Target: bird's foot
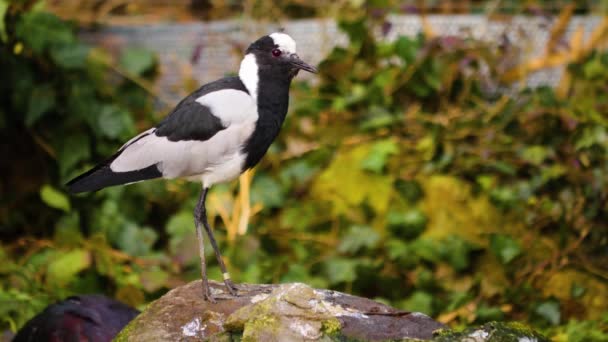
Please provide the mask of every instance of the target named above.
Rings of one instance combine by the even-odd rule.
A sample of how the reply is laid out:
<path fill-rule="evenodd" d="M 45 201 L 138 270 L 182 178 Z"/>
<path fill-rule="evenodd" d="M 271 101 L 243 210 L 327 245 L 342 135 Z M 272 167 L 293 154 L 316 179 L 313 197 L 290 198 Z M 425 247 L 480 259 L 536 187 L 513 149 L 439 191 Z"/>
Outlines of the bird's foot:
<path fill-rule="evenodd" d="M 233 296 L 238 296 L 238 288 L 232 281 L 229 277 L 229 274 L 227 278 L 225 275 L 224 279 L 224 283 L 229 293 Z"/>
<path fill-rule="evenodd" d="M 211 293 L 210 287 L 209 286 L 207 282 L 203 281 L 202 288 L 202 294 L 204 301 L 206 301 L 213 304 L 216 303 L 216 300 Z"/>

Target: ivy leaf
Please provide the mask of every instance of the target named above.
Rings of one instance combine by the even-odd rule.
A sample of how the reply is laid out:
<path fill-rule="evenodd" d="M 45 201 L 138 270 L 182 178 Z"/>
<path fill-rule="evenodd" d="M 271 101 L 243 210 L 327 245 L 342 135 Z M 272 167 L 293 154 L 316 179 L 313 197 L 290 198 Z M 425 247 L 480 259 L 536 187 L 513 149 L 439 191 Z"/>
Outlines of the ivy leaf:
<path fill-rule="evenodd" d="M 114 105 L 104 105 L 101 109 L 97 122 L 102 133 L 109 138 L 118 138 L 124 133 L 131 131 L 133 124 L 131 119 L 129 113 L 121 108 Z"/>
<path fill-rule="evenodd" d="M 140 276 L 142 286 L 148 293 L 152 293 L 160 289 L 165 286 L 169 278 L 169 274 L 161 269 L 157 267 L 150 270 L 143 271 Z"/>
<path fill-rule="evenodd" d="M 522 251 L 520 246 L 518 242 L 514 239 L 509 236 L 505 235 L 498 234 L 494 234 L 490 236 L 490 248 L 493 252 L 503 264 L 507 264 L 520 255 Z"/>
<path fill-rule="evenodd" d="M 86 159 L 90 156 L 89 143 L 89 138 L 83 134 L 76 134 L 65 137 L 61 143 L 61 147 L 58 151 L 58 158 L 61 175 L 65 175 L 79 162 Z"/>
<path fill-rule="evenodd" d="M 419 45 L 418 41 L 405 36 L 400 36 L 395 43 L 395 50 L 396 54 L 404 60 L 406 64 L 410 64 L 414 62 L 417 53 L 419 49 Z"/>
<path fill-rule="evenodd" d="M 465 270 L 469 266 L 470 262 L 470 256 L 471 252 L 475 247 L 470 243 L 455 234 L 448 239 L 442 241 L 443 248 L 441 248 L 441 253 L 443 257 L 455 270 L 460 272 Z"/>
<path fill-rule="evenodd" d="M 33 11 L 25 13 L 16 25 L 16 36 L 35 52 L 41 54 L 47 49 L 54 45 L 70 44 L 75 41 L 75 37 L 70 26 L 54 15 L 50 13 L 41 11 Z"/>
<path fill-rule="evenodd" d="M 403 239 L 412 239 L 420 235 L 425 229 L 428 221 L 426 216 L 420 209 L 411 209 L 403 212 L 399 211 L 392 211 L 387 214 L 387 224 L 389 229 L 394 235 Z"/>
<path fill-rule="evenodd" d="M 419 182 L 415 180 L 409 180 L 397 179 L 394 183 L 394 187 L 400 195 L 410 203 L 415 203 L 423 197 L 424 193 L 421 186 Z"/>
<path fill-rule="evenodd" d="M 251 198 L 253 203 L 262 203 L 265 208 L 276 208 L 282 206 L 285 200 L 285 192 L 282 186 L 273 178 L 267 175 L 260 175 L 254 179 L 251 189 Z"/>
<path fill-rule="evenodd" d="M 586 148 L 588 148 L 594 145 L 604 146 L 608 145 L 608 134 L 606 128 L 598 125 L 597 126 L 585 127 L 582 131 L 578 139 L 575 144 L 575 148 L 577 151 Z"/>
<path fill-rule="evenodd" d="M 385 139 L 374 144 L 371 148 L 366 158 L 362 160 L 361 165 L 362 169 L 370 171 L 377 173 L 381 173 L 385 166 L 387 162 L 388 157 L 398 153 L 398 147 L 396 143 L 393 139 Z"/>
<path fill-rule="evenodd" d="M 7 36 L 5 22 L 4 18 L 6 13 L 9 6 L 9 5 L 8 1 L 2 0 L 0 0 L 0 38 L 2 42 L 6 42 L 7 40 Z"/>
<path fill-rule="evenodd" d="M 353 282 L 356 278 L 356 269 L 357 263 L 355 260 L 344 258 L 335 258 L 329 259 L 325 262 L 325 272 L 329 283 L 333 285 L 345 282 L 348 283 Z"/>
<path fill-rule="evenodd" d="M 355 225 L 355 226 L 350 227 L 346 234 L 342 238 L 339 246 L 338 247 L 338 251 L 342 253 L 355 253 L 364 248 L 371 249 L 377 246 L 380 239 L 380 235 L 374 230 L 368 226 Z"/>
<path fill-rule="evenodd" d="M 76 249 L 71 251 L 58 254 L 50 263 L 47 270 L 47 282 L 54 286 L 62 286 L 68 284 L 81 271 L 87 268 L 91 265 L 91 258 L 90 253 L 82 249 Z"/>
<path fill-rule="evenodd" d="M 28 103 L 28 109 L 26 113 L 25 122 L 27 126 L 31 126 L 39 120 L 43 115 L 51 110 L 55 105 L 55 92 L 51 85 L 45 84 L 46 85 L 39 86 L 34 89 L 30 95 Z"/>
<path fill-rule="evenodd" d="M 551 300 L 552 301 L 547 301 L 542 303 L 536 307 L 535 312 L 537 314 L 543 318 L 548 322 L 553 325 L 557 325 L 560 323 L 561 315 L 559 302 Z"/>
<path fill-rule="evenodd" d="M 40 192 L 40 196 L 43 202 L 50 207 L 68 212 L 70 211 L 70 203 L 66 195 L 52 187 L 51 185 L 46 184 L 41 188 Z"/>
<path fill-rule="evenodd" d="M 158 234 L 153 229 L 145 227 L 139 227 L 132 223 L 128 223 L 118 234 L 117 243 L 120 249 L 133 256 L 142 256 L 150 252 L 151 248 L 158 238 Z"/>
<path fill-rule="evenodd" d="M 57 65 L 66 69 L 79 69 L 85 67 L 90 48 L 83 44 L 64 44 L 53 47 L 50 54 L 52 59 Z"/>
<path fill-rule="evenodd" d="M 429 315 L 433 316 L 433 296 L 427 292 L 421 291 L 416 291 L 406 300 L 400 306 L 404 309 L 408 311 L 416 312 L 420 312 Z"/>
<path fill-rule="evenodd" d="M 550 155 L 549 151 L 546 147 L 537 145 L 527 147 L 522 150 L 521 155 L 522 159 L 534 165 L 539 165 L 543 163 L 545 159 Z"/>
<path fill-rule="evenodd" d="M 130 73 L 136 75 L 141 75 L 147 71 L 151 70 L 156 63 L 156 58 L 154 53 L 146 49 L 131 47 L 123 50 L 120 55 L 119 62 L 122 67 Z"/>

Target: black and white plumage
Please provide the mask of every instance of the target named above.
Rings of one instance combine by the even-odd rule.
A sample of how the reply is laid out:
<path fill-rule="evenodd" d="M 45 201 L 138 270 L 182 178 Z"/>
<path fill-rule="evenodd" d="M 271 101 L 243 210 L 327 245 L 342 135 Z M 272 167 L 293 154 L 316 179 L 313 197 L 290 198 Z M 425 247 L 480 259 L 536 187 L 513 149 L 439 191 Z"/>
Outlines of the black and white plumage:
<path fill-rule="evenodd" d="M 264 155 L 278 134 L 287 113 L 290 83 L 300 69 L 312 72 L 317 70 L 300 60 L 296 53 L 296 42 L 285 33 L 274 33 L 259 39 L 250 45 L 241 63 L 238 77 L 227 77 L 202 86 L 183 100 L 156 126 L 134 137 L 121 147 L 116 154 L 103 163 L 74 179 L 67 184 L 70 191 L 75 193 L 98 190 L 109 186 L 132 183 L 155 178 L 183 178 L 202 182 L 203 190 L 195 211 L 195 223 L 199 240 L 204 296 L 213 301 L 207 283 L 202 238 L 199 224 L 203 223 L 222 269 L 226 286 L 234 295 L 235 289 L 226 270 L 207 220 L 204 205 L 208 189 L 215 184 L 235 179 L 244 171 L 255 166 Z"/>

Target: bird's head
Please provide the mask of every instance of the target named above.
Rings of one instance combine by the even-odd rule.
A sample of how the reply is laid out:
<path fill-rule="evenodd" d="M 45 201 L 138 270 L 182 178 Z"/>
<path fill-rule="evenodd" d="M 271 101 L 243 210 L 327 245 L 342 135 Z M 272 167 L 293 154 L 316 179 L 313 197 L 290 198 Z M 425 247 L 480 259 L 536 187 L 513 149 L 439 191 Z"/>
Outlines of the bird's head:
<path fill-rule="evenodd" d="M 296 43 L 290 36 L 284 33 L 277 32 L 260 38 L 249 46 L 246 52 L 245 61 L 253 59 L 258 69 L 270 72 L 274 74 L 288 75 L 290 79 L 297 75 L 299 70 L 304 70 L 312 73 L 316 73 L 317 69 L 301 60 L 296 53 Z"/>

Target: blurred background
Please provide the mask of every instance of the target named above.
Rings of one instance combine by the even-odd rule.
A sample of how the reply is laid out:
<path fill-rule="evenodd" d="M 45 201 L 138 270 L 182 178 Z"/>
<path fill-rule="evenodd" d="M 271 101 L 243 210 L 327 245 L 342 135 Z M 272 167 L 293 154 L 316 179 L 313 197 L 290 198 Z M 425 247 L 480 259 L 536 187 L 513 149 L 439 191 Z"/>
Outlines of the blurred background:
<path fill-rule="evenodd" d="M 421 311 L 455 328 L 496 320 L 520 321 L 537 328 L 556 341 L 608 341 L 608 16 L 608 1 L 466 1 L 327 1 L 103 0 L 46 1 L 0 0 L 0 148 L 2 160 L 0 186 L 0 328 L 8 336 L 49 303 L 74 294 L 103 293 L 140 309 L 172 288 L 200 277 L 192 213 L 201 185 L 182 181 L 153 181 L 76 196 L 67 195 L 64 183 L 112 154 L 130 137 L 158 122 L 179 100 L 201 84 L 235 72 L 246 46 L 259 36 L 283 29 L 297 41 L 299 56 L 318 65 L 321 73 L 313 77 L 301 75 L 292 86 L 290 112 L 281 134 L 259 166 L 236 181 L 212 188 L 207 206 L 231 274 L 237 282 L 262 283 L 301 282 L 372 298 L 404 310 Z M 213 255 L 209 255 L 211 278 L 222 279 Z"/>

